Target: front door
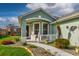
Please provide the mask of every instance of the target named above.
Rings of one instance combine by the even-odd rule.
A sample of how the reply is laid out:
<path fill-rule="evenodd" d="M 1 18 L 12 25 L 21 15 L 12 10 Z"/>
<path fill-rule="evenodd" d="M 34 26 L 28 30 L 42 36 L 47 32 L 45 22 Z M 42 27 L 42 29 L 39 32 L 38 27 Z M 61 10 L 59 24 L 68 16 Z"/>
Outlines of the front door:
<path fill-rule="evenodd" d="M 29 25 L 26 25 L 26 34 L 28 38 L 29 36 Z"/>

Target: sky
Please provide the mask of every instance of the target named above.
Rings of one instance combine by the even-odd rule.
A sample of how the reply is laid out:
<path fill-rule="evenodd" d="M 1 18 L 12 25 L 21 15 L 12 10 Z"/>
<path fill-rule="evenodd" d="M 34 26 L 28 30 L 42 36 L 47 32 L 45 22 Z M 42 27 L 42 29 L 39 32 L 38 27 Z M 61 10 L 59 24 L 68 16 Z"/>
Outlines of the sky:
<path fill-rule="evenodd" d="M 19 25 L 18 20 L 18 16 L 22 15 L 32 10 L 39 9 L 37 8 L 42 8 L 48 12 L 53 16 L 61 16 L 67 14 L 72 13 L 76 11 L 79 11 L 79 4 L 77 3 L 0 3 L 0 27 L 4 27 L 9 24 L 15 24 L 13 25 L 18 26 Z"/>

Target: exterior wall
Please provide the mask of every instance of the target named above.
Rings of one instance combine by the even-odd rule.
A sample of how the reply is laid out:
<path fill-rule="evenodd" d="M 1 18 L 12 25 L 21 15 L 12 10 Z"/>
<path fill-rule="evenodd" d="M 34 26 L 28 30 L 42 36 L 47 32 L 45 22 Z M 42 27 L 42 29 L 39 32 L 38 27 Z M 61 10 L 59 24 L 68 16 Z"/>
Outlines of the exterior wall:
<path fill-rule="evenodd" d="M 60 24 L 61 31 L 62 33 L 62 37 L 68 39 L 68 36 L 70 36 L 70 40 L 69 38 L 71 45 L 75 45 L 73 46 L 78 45 L 79 47 L 79 19 L 73 19 L 70 21 L 64 22 Z M 72 26 L 76 26 L 76 29 L 73 31 L 69 30 Z M 70 31 L 70 35 L 69 33 Z"/>
<path fill-rule="evenodd" d="M 56 25 L 54 25 L 50 24 L 50 29 L 49 27 L 50 31 L 49 29 L 50 34 L 56 34 Z"/>
<path fill-rule="evenodd" d="M 22 19 L 21 30 L 21 42 L 24 42 L 22 43 L 26 42 L 26 20 L 24 19 Z"/>

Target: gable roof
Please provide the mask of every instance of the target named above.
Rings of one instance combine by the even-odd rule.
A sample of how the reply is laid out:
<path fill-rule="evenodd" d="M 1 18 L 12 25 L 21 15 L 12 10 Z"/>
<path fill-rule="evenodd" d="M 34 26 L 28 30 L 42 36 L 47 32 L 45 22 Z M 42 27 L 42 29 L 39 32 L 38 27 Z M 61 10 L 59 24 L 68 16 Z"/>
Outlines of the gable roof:
<path fill-rule="evenodd" d="M 33 10 L 28 12 L 23 15 L 19 16 L 20 17 L 26 16 L 36 12 L 41 10 L 42 11 L 50 17 L 55 21 L 57 17 L 55 15 L 55 17 L 51 15 L 43 9 L 41 8 L 37 8 L 39 9 Z"/>
<path fill-rule="evenodd" d="M 56 23 L 57 22 L 61 22 L 71 20 L 74 18 L 75 18 L 79 17 L 79 11 L 77 11 L 72 13 L 59 17 L 57 21 L 52 22 L 52 24 Z"/>

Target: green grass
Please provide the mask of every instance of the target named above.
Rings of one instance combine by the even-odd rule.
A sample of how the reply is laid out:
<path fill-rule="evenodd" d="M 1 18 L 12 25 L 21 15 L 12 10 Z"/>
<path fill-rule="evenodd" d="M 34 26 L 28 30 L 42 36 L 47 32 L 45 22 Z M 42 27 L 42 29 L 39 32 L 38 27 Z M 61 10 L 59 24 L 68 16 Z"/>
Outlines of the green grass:
<path fill-rule="evenodd" d="M 0 56 L 31 56 L 31 52 L 30 54 L 27 50 L 23 49 L 25 48 L 15 47 L 3 46 L 0 46 Z"/>
<path fill-rule="evenodd" d="M 11 40 L 15 41 L 15 40 L 20 38 L 20 36 L 2 36 L 4 37 L 0 37 L 0 41 L 5 40 Z"/>

